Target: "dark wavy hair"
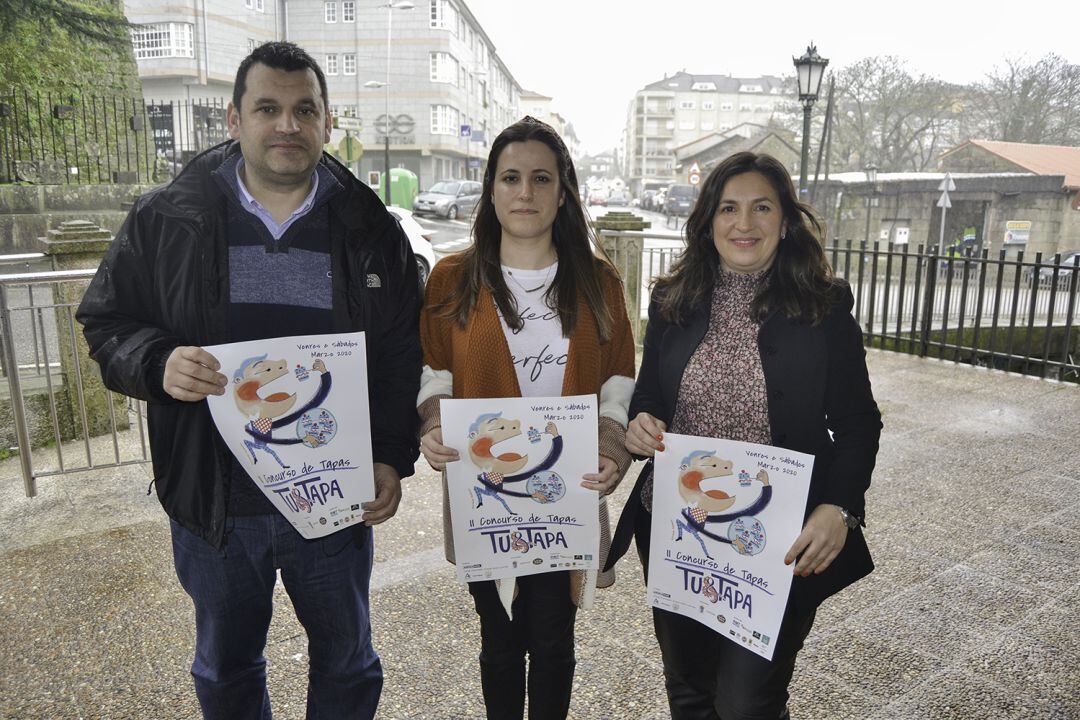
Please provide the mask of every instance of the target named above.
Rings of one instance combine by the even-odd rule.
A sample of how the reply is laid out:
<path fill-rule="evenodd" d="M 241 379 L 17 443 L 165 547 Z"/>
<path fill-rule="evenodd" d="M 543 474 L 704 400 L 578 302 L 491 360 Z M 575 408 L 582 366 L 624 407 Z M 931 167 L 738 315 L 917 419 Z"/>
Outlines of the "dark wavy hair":
<path fill-rule="evenodd" d="M 523 326 L 514 297 L 506 285 L 501 268 L 500 255 L 502 228 L 496 214 L 492 198 L 498 161 L 503 150 L 511 143 L 536 140 L 551 149 L 557 161 L 558 177 L 564 199 L 557 211 L 552 230 L 553 245 L 559 261 L 554 280 L 544 296 L 549 305 L 558 312 L 564 336 L 571 334 L 578 320 L 578 297 L 583 296 L 586 305 L 595 317 L 601 341 L 606 342 L 612 334 L 613 315 L 604 296 L 600 273 L 607 272 L 618 278 L 617 272 L 598 241 L 579 198 L 577 176 L 566 145 L 551 126 L 530 116 L 526 116 L 502 131 L 493 142 L 484 174 L 482 193 L 478 203 L 472 232 L 473 244 L 461 254 L 463 270 L 459 284 L 438 308 L 464 328 L 483 286 L 489 288 L 507 325 L 516 330 Z"/>
<path fill-rule="evenodd" d="M 232 102 L 237 112 L 240 112 L 242 98 L 246 90 L 246 78 L 251 67 L 256 63 L 260 63 L 271 68 L 288 72 L 311 69 L 316 76 L 324 102 L 324 111 L 329 114 L 329 99 L 325 76 L 318 64 L 306 51 L 294 43 L 282 41 L 260 44 L 242 61 L 238 69 L 234 83 Z"/>
<path fill-rule="evenodd" d="M 713 239 L 712 226 L 727 180 L 744 173 L 757 172 L 769 182 L 780 200 L 785 236 L 780 240 L 767 282 L 762 284 L 751 304 L 751 316 L 760 322 L 777 309 L 789 316 L 816 325 L 822 321 L 829 308 L 842 297 L 841 285 L 835 278 L 821 244 L 824 229 L 810 205 L 799 202 L 789 171 L 771 155 L 741 152 L 724 159 L 707 177 L 698 200 L 685 225 L 686 249 L 667 274 L 656 281 L 654 293 L 658 300 L 662 316 L 670 322 L 682 323 L 690 309 L 702 303 L 715 286 L 719 274 L 720 258 Z"/>

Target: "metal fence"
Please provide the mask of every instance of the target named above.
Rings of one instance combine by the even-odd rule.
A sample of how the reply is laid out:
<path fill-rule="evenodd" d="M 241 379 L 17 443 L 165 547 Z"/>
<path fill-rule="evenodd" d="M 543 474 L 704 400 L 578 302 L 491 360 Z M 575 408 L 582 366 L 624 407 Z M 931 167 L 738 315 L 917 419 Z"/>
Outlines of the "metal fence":
<path fill-rule="evenodd" d="M 1080 266 L 1062 264 L 1058 255 L 1046 261 L 1041 255 L 991 258 L 984 252 L 977 256 L 941 258 L 931 249 L 845 243 L 825 248 L 838 275 L 850 281 L 856 301 L 853 313 L 863 327 L 866 345 L 1080 383 L 1080 336 L 1075 328 L 1080 304 Z M 5 445 L 18 454 L 26 494 L 35 495 L 37 478 L 68 472 L 147 462 L 149 455 L 144 404 L 111 393 L 102 386 L 98 370 L 86 356 L 73 313 L 94 270 L 41 272 L 42 255 L 0 256 L 0 278 L 0 370 L 6 379 L 6 398 L 0 387 L 0 412 L 6 402 L 13 420 Z M 603 232 L 604 239 L 617 238 L 611 255 L 626 281 L 639 318 L 645 318 L 651 280 L 667 271 L 684 246 L 674 233 Z"/>
<path fill-rule="evenodd" d="M 0 183 L 24 182 L 38 184 L 158 183 L 171 178 L 197 153 L 226 139 L 228 135 L 226 119 L 227 100 L 222 98 L 158 102 L 136 97 L 79 93 L 33 93 L 19 88 L 0 94 Z"/>
<path fill-rule="evenodd" d="M 74 319 L 74 311 L 94 270 L 23 272 L 0 275 L 0 354 L 6 386 L 0 390 L 0 412 L 11 416 L 11 425 L 2 428 L 4 455 L 17 453 L 26 496 L 36 495 L 36 479 L 69 472 L 141 463 L 149 459 L 144 404 L 112 393 L 102 386 L 98 370 L 84 354 L 80 329 Z M 0 259 L 0 270 L 12 268 L 10 257 Z"/>
<path fill-rule="evenodd" d="M 992 258 L 985 249 L 978 255 L 938 257 L 936 249 L 886 243 L 848 243 L 828 245 L 825 249 L 836 274 L 850 283 L 855 297 L 854 315 L 863 329 L 868 346 L 1080 383 L 1080 334 L 1076 325 L 1080 311 L 1080 270 L 1075 263 L 1064 265 L 1059 254 L 1045 259 L 1042 254 L 1008 256 L 1004 250 Z M 673 243 L 668 235 L 641 233 L 645 243 L 639 276 L 633 265 L 620 264 L 624 277 L 636 281 L 643 290 L 639 308 L 643 318 L 647 304 L 647 288 L 655 277 L 665 272 L 683 249 L 681 244 Z"/>

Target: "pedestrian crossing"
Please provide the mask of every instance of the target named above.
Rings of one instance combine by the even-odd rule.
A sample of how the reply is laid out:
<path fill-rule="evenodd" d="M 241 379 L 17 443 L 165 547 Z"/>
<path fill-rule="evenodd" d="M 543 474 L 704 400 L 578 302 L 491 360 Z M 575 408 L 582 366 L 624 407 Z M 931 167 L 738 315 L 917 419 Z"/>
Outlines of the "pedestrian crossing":
<path fill-rule="evenodd" d="M 471 238 L 466 236 L 460 238 L 441 241 L 436 241 L 433 245 L 433 250 L 440 255 L 446 255 L 455 253 L 463 250 L 471 244 Z"/>

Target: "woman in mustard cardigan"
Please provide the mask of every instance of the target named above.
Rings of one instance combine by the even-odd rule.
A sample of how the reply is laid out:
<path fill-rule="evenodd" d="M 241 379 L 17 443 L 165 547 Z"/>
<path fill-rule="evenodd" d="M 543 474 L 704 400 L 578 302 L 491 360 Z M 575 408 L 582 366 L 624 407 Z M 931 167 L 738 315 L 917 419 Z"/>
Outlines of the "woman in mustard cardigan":
<path fill-rule="evenodd" d="M 528 116 L 501 132 L 491 147 L 474 224 L 472 247 L 437 264 L 430 277 L 420 323 L 425 365 L 417 406 L 422 419 L 421 450 L 437 471 L 459 458 L 457 451 L 442 444 L 439 399 L 597 394 L 599 398 L 599 473 L 584 476 L 582 485 L 600 493 L 601 567 L 611 540 L 604 496 L 614 490 L 631 462 L 623 443 L 634 379 L 634 344 L 618 275 L 595 239 L 577 194 L 577 177 L 565 144 L 551 127 Z M 481 624 L 481 680 L 488 719 L 522 718 L 527 685 L 530 720 L 561 719 L 567 716 L 575 661 L 573 630 L 577 607 L 590 607 L 595 588 L 610 585 L 614 576 L 582 571 L 557 571 L 507 580 L 468 583 Z M 444 536 L 448 560 L 454 562 L 448 498 L 444 473 Z"/>

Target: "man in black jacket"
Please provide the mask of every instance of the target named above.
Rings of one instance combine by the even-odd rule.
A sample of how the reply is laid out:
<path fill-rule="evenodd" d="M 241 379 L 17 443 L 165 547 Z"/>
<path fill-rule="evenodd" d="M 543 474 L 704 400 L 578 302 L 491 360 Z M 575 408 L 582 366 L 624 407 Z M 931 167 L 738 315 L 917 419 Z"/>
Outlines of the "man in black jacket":
<path fill-rule="evenodd" d="M 373 718 L 381 690 L 382 667 L 371 643 L 367 598 L 372 561 L 372 526 L 394 516 L 401 496 L 400 479 L 412 474 L 418 452 L 415 405 L 422 357 L 418 336 L 419 288 L 416 264 L 404 233 L 376 195 L 321 150 L 331 129 L 324 75 L 310 55 L 291 43 L 269 43 L 258 48 L 240 64 L 228 116 L 231 140 L 196 157 L 174 181 L 139 198 L 89 287 L 77 315 L 108 388 L 147 401 L 156 492 L 170 520 L 176 572 L 196 609 L 196 655 L 191 669 L 204 718 L 270 718 L 264 652 L 278 570 L 309 639 L 308 717 Z M 214 427 L 205 397 L 224 394 L 227 381 L 216 358 L 201 347 L 268 337 L 366 331 L 376 499 L 364 506 L 364 524 L 315 540 L 304 540 L 267 500 L 231 454 Z"/>

